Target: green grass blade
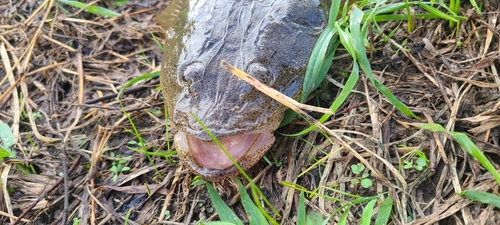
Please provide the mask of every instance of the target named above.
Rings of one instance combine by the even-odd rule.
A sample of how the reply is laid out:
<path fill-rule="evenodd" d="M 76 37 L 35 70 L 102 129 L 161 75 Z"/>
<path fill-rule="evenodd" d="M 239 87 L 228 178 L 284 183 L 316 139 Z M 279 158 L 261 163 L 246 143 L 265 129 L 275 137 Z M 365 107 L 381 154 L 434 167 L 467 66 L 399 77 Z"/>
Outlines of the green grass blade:
<path fill-rule="evenodd" d="M 364 43 L 364 38 L 359 37 L 364 37 L 361 32 L 360 27 L 360 22 L 363 17 L 363 12 L 357 8 L 354 8 L 351 15 L 350 22 L 350 29 L 355 50 L 356 57 L 358 60 L 361 68 L 365 73 L 368 78 L 372 83 L 389 101 L 389 102 L 406 115 L 414 118 L 419 119 L 415 114 L 408 109 L 408 107 L 401 102 L 381 83 L 374 79 L 370 64 L 366 54 Z"/>
<path fill-rule="evenodd" d="M 344 213 L 343 212 L 340 218 L 339 217 L 338 225 L 346 225 L 347 223 L 347 218 L 350 211 L 350 208 L 352 207 L 348 206 L 345 210 Z"/>
<path fill-rule="evenodd" d="M 243 225 L 243 223 L 237 216 L 229 207 L 220 197 L 217 192 L 214 188 L 210 183 L 207 183 L 206 185 L 210 198 L 212 201 L 213 205 L 217 212 L 222 222 L 229 222 L 234 224 Z"/>
<path fill-rule="evenodd" d="M 460 195 L 464 196 L 474 201 L 476 201 L 495 206 L 495 207 L 500 208 L 500 196 L 486 192 L 480 191 L 471 190 L 461 191 Z"/>
<path fill-rule="evenodd" d="M 456 23 L 460 21 L 456 18 L 456 14 L 452 16 L 453 15 L 449 15 L 425 3 L 420 2 L 416 2 L 416 4 L 420 6 L 421 8 L 438 17 Z M 452 12 L 450 11 L 450 13 L 454 13 Z"/>
<path fill-rule="evenodd" d="M 245 189 L 241 181 L 237 178 L 235 178 L 235 180 L 238 186 L 239 192 L 241 197 L 241 201 L 244 207 L 249 219 L 250 225 L 268 224 L 268 223 L 265 217 L 259 209 L 254 203 L 249 195 Z"/>
<path fill-rule="evenodd" d="M 134 84 L 142 80 L 145 80 L 153 78 L 158 77 L 160 73 L 159 71 L 155 71 L 157 72 L 153 72 L 142 75 L 131 80 L 126 83 L 120 90 L 117 96 L 117 99 L 120 99 L 122 95 L 124 90 L 128 87 L 129 87 Z"/>
<path fill-rule="evenodd" d="M 418 127 L 428 130 L 437 132 L 441 132 L 449 134 L 460 144 L 462 148 L 472 156 L 479 162 L 480 162 L 482 166 L 492 174 L 496 181 L 500 184 L 500 175 L 492 164 L 488 159 L 482 152 L 465 134 L 458 132 L 452 132 L 448 131 L 439 124 L 429 124 L 422 123 L 418 124 L 414 124 Z"/>
<path fill-rule="evenodd" d="M 472 156 L 478 161 L 480 162 L 483 167 L 491 173 L 499 185 L 500 183 L 500 176 L 497 171 L 496 169 L 488 159 L 483 153 L 465 134 L 457 132 L 452 132 L 450 133 L 459 144 Z"/>
<path fill-rule="evenodd" d="M 371 216 L 373 211 L 374 206 L 377 200 L 375 199 L 373 199 L 366 205 L 362 213 L 361 219 L 360 221 L 360 225 L 370 225 L 371 220 Z"/>
<path fill-rule="evenodd" d="M 122 15 L 106 8 L 91 5 L 86 8 L 86 11 L 93 14 L 106 16 L 109 17 L 114 17 Z M 59 0 L 59 2 L 67 4 L 74 7 L 82 9 L 88 5 L 89 4 L 77 1 Z"/>
<path fill-rule="evenodd" d="M 304 102 L 312 91 L 317 88 L 324 78 L 328 69 L 331 64 L 336 47 L 338 44 L 333 37 L 336 35 L 337 31 L 333 24 L 329 24 L 321 34 L 316 43 L 312 51 L 311 56 L 308 63 L 305 75 L 304 80 L 302 91 L 301 102 Z"/>
<path fill-rule="evenodd" d="M 376 218 L 374 225 L 386 225 L 388 221 L 394 204 L 394 200 L 392 198 L 388 197 L 389 198 L 386 198 L 380 207 L 379 211 Z"/>
<path fill-rule="evenodd" d="M 342 1 L 340 0 L 333 0 L 331 3 L 330 9 L 329 16 L 328 24 L 333 24 L 337 18 L 337 17 L 339 14 L 340 6 L 342 5 Z"/>
<path fill-rule="evenodd" d="M 338 97 L 335 100 L 329 108 L 333 112 L 335 112 L 345 101 L 356 84 L 359 78 L 359 68 L 357 64 L 354 64 L 350 75 Z M 291 136 L 298 136 L 306 134 L 316 128 L 314 125 L 296 134 L 288 135 Z M 332 115 L 328 114 L 324 114 L 318 121 L 322 123 L 328 120 Z"/>
<path fill-rule="evenodd" d="M 304 192 L 301 192 L 299 196 L 299 200 L 297 214 L 297 225 L 306 225 L 306 214 L 305 199 Z"/>

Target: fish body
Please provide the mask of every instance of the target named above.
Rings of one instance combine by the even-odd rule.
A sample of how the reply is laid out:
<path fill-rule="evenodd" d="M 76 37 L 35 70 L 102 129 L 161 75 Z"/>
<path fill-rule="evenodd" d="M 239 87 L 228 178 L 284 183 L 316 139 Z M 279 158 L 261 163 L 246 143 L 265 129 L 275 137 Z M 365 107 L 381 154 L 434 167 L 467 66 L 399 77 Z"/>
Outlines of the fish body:
<path fill-rule="evenodd" d="M 179 130 L 174 139 L 174 144 L 182 160 L 196 173 L 209 180 L 216 180 L 232 176 L 239 173 L 233 164 L 208 135 L 192 115 L 196 115 L 238 163 L 245 169 L 255 164 L 272 145 L 275 139 L 273 133 L 280 123 L 287 108 L 226 71 L 220 65 L 221 59 L 226 61 L 273 88 L 291 97 L 299 98 L 307 63 L 314 45 L 326 21 L 326 12 L 319 0 L 196 0 L 184 1 L 174 0 L 158 19 L 158 23 L 166 29 L 165 54 L 161 67 L 160 79 L 171 123 Z"/>

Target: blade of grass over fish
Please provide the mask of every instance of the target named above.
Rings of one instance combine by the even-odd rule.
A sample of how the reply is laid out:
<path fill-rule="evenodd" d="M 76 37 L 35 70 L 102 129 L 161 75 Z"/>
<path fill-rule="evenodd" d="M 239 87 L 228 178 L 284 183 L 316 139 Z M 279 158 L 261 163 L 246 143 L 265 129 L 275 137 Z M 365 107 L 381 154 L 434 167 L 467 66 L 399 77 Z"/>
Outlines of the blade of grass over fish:
<path fill-rule="evenodd" d="M 391 198 L 389 197 L 385 199 L 379 209 L 374 225 L 386 225 L 391 214 L 392 209 L 394 202 L 395 201 Z"/>
<path fill-rule="evenodd" d="M 90 5 L 90 6 L 86 3 L 81 2 L 77 1 L 57 0 L 60 2 L 77 8 L 82 9 L 86 7 L 86 11 L 93 14 L 106 16 L 109 17 L 114 17 L 122 15 L 120 14 L 108 9 L 103 7 Z"/>
<path fill-rule="evenodd" d="M 357 8 L 354 8 L 351 14 L 350 23 L 350 29 L 357 59 L 361 68 L 365 73 L 368 78 L 372 83 L 395 107 L 406 115 L 414 118 L 419 119 L 415 114 L 408 109 L 408 107 L 401 102 L 381 83 L 374 79 L 370 64 L 367 57 L 364 45 L 363 39 L 357 37 L 365 37 L 361 35 L 360 24 L 361 20 L 363 17 L 363 12 Z"/>
<path fill-rule="evenodd" d="M 207 190 L 212 201 L 212 203 L 218 214 L 220 219 L 224 222 L 230 222 L 234 224 L 243 225 L 243 222 L 238 217 L 221 198 L 218 194 L 216 190 L 214 188 L 210 183 L 206 183 Z"/>
<path fill-rule="evenodd" d="M 495 207 L 500 208 L 500 196 L 486 192 L 480 191 L 471 190 L 468 190 L 460 192 L 460 195 L 464 196 L 474 201 L 476 201 L 495 206 Z"/>
<path fill-rule="evenodd" d="M 306 216 L 305 201 L 304 192 L 300 192 L 299 196 L 299 200 L 297 212 L 297 225 L 306 225 Z"/>
<path fill-rule="evenodd" d="M 238 186 L 239 191 L 241 198 L 241 202 L 245 208 L 245 212 L 248 214 L 248 218 L 251 225 L 265 224 L 269 224 L 268 223 L 265 217 L 260 210 L 254 203 L 251 198 L 248 194 L 243 185 L 241 181 L 237 178 L 235 178 L 235 180 Z"/>
<path fill-rule="evenodd" d="M 412 125 L 428 130 L 438 132 L 446 133 L 450 135 L 460 144 L 462 148 L 472 156 L 479 162 L 480 162 L 482 166 L 492 174 L 499 185 L 500 183 L 500 175 L 492 164 L 488 159 L 482 152 L 465 134 L 458 132 L 454 132 L 448 131 L 439 124 L 431 123 L 433 124 L 425 123 L 412 123 Z"/>
<path fill-rule="evenodd" d="M 331 64 L 331 60 L 338 44 L 339 43 L 335 43 L 335 39 L 332 39 L 337 33 L 333 23 L 325 28 L 318 39 L 312 51 L 311 56 L 309 60 L 304 79 L 301 98 L 300 102 L 305 102 L 310 93 L 317 88 L 324 78 L 328 69 Z"/>
<path fill-rule="evenodd" d="M 250 183 L 252 190 L 255 190 L 263 201 L 268 205 L 275 214 L 279 216 L 279 214 L 276 209 L 272 206 L 262 192 L 255 184 L 245 171 L 242 168 L 227 151 L 222 145 L 220 142 L 211 132 L 200 119 L 196 115 L 192 113 L 193 118 L 201 125 L 203 129 L 209 136 L 212 140 L 224 153 L 238 170 L 245 178 Z M 272 217 L 270 216 L 264 211 L 264 215 L 267 219 L 268 217 L 269 222 L 273 222 Z"/>

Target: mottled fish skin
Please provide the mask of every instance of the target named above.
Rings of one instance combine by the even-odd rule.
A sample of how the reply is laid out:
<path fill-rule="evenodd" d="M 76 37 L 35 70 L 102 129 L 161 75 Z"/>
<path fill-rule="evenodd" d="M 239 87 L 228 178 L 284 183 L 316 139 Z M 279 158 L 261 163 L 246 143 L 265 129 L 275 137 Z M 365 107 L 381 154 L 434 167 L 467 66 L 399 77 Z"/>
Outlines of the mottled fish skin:
<path fill-rule="evenodd" d="M 279 126 L 286 108 L 226 71 L 220 65 L 220 61 L 224 60 L 246 72 L 275 89 L 291 97 L 298 98 L 303 81 L 303 77 L 310 54 L 316 41 L 326 22 L 326 12 L 319 0 L 202 0 L 178 1 L 186 3 L 184 9 L 178 13 L 177 18 L 166 27 L 165 57 L 162 64 L 160 79 L 171 122 L 177 129 L 202 141 L 211 141 L 211 139 L 191 114 L 196 115 L 218 139 L 244 134 L 273 132 Z M 159 24 L 163 18 L 159 17 Z"/>

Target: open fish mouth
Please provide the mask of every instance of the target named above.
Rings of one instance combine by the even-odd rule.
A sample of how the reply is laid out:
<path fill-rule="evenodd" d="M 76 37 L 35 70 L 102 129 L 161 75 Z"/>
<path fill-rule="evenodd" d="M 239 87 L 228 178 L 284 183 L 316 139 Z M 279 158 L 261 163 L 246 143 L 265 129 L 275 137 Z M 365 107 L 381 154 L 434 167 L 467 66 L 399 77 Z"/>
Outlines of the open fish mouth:
<path fill-rule="evenodd" d="M 231 177 L 239 173 L 233 163 L 216 143 L 209 141 L 203 141 L 183 132 L 178 132 L 174 138 L 174 142 L 179 155 L 187 165 L 187 166 L 206 180 L 215 181 Z M 260 160 L 260 159 L 274 143 L 276 137 L 271 133 L 251 133 L 220 139 L 219 141 L 224 148 L 239 165 L 245 170 L 251 167 Z"/>

